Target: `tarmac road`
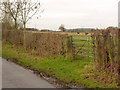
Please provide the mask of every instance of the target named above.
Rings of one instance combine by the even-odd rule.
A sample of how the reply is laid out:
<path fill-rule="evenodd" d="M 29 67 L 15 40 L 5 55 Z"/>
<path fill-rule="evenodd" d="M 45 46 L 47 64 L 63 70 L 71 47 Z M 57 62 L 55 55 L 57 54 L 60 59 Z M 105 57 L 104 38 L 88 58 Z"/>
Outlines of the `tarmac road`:
<path fill-rule="evenodd" d="M 50 84 L 46 81 L 37 76 L 30 71 L 25 69 L 22 67 L 11 62 L 9 62 L 4 59 L 2 59 L 2 88 L 55 88 L 55 86 L 54 86 L 51 84 Z"/>

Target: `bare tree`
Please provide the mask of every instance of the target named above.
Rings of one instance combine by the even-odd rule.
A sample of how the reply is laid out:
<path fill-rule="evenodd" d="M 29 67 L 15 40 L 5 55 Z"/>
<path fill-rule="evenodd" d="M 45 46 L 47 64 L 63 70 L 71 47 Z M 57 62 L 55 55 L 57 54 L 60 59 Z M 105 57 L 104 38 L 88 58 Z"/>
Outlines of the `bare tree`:
<path fill-rule="evenodd" d="M 14 21 L 14 25 L 15 29 L 18 29 L 18 22 L 17 24 L 18 21 L 20 9 L 20 2 L 19 4 L 20 0 L 16 0 L 12 1 L 8 0 L 6 1 L 4 1 L 0 2 L 0 9 L 2 12 L 3 13 L 7 15 L 11 16 Z"/>
<path fill-rule="evenodd" d="M 20 0 L 19 5 L 20 3 L 20 13 L 19 11 L 20 15 L 19 20 L 23 23 L 24 31 L 24 47 L 26 47 L 26 33 L 25 35 L 26 29 L 26 25 L 29 20 L 35 15 L 38 13 L 42 13 L 43 11 L 44 10 L 40 10 L 41 5 L 39 1 L 33 2 L 31 1 L 33 0 Z"/>
<path fill-rule="evenodd" d="M 6 13 L 4 14 L 8 14 L 14 19 L 15 27 L 17 30 L 18 28 L 18 21 L 19 21 L 23 24 L 24 30 L 24 47 L 26 47 L 26 34 L 25 36 L 26 29 L 26 25 L 29 20 L 35 15 L 39 12 L 40 13 L 44 11 L 42 10 L 40 10 L 41 5 L 39 1 L 34 2 L 36 1 L 31 2 L 33 1 L 31 0 L 17 0 L 9 1 L 9 0 L 5 2 L 3 1 L 4 2 L 0 2 L 0 10 L 2 10 L 2 12 Z"/>

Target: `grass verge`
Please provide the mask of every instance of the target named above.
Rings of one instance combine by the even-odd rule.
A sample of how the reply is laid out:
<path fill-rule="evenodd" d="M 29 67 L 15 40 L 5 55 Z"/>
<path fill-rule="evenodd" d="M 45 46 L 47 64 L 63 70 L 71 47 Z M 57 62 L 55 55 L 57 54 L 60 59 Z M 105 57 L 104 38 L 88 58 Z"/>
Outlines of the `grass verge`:
<path fill-rule="evenodd" d="M 43 71 L 47 74 L 55 78 L 56 78 L 61 81 L 68 83 L 72 83 L 80 87 L 95 88 L 97 87 L 102 88 L 114 88 L 116 87 L 116 83 L 115 82 L 109 83 L 104 84 L 101 79 L 100 81 L 93 78 L 101 75 L 100 74 L 100 73 L 94 70 L 93 64 L 88 58 L 82 57 L 81 60 L 73 60 L 72 58 L 68 57 L 59 56 L 55 57 L 43 57 L 32 54 L 32 53 L 25 50 L 20 47 L 14 46 L 7 43 L 3 42 L 2 52 L 2 57 L 6 59 L 13 59 L 13 58 L 17 59 L 16 63 L 21 65 L 25 67 L 29 67 L 29 69 L 40 71 L 40 72 Z"/>

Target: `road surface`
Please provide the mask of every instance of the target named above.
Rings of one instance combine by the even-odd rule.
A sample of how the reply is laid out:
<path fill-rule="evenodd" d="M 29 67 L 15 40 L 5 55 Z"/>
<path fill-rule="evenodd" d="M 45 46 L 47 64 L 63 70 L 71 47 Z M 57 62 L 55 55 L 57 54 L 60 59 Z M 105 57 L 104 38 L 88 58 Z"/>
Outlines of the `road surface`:
<path fill-rule="evenodd" d="M 51 84 L 50 84 L 46 81 L 37 76 L 30 71 L 25 69 L 22 67 L 11 62 L 9 62 L 4 59 L 2 59 L 2 67 L 3 65 L 2 70 L 2 88 L 56 88 Z"/>

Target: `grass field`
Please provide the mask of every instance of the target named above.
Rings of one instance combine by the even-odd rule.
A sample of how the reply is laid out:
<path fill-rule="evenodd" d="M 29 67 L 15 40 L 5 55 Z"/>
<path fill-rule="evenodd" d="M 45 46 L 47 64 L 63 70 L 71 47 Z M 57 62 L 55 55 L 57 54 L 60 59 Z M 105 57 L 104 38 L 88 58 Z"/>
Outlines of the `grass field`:
<path fill-rule="evenodd" d="M 104 72 L 99 72 L 96 70 L 95 69 L 93 63 L 94 65 L 94 63 L 90 61 L 88 57 L 82 57 L 81 59 L 77 60 L 73 60 L 73 58 L 60 56 L 56 57 L 42 57 L 34 55 L 27 51 L 23 49 L 21 49 L 21 47 L 14 46 L 7 43 L 3 42 L 2 53 L 2 57 L 7 59 L 11 59 L 13 58 L 17 59 L 16 63 L 28 68 L 31 69 L 37 70 L 41 72 L 43 71 L 47 74 L 64 82 L 68 83 L 72 83 L 80 87 L 83 86 L 87 87 L 88 88 L 97 88 L 95 87 L 104 88 L 113 88 L 117 87 L 116 83 L 113 79 L 112 81 L 111 78 L 113 76 L 108 75 Z"/>

